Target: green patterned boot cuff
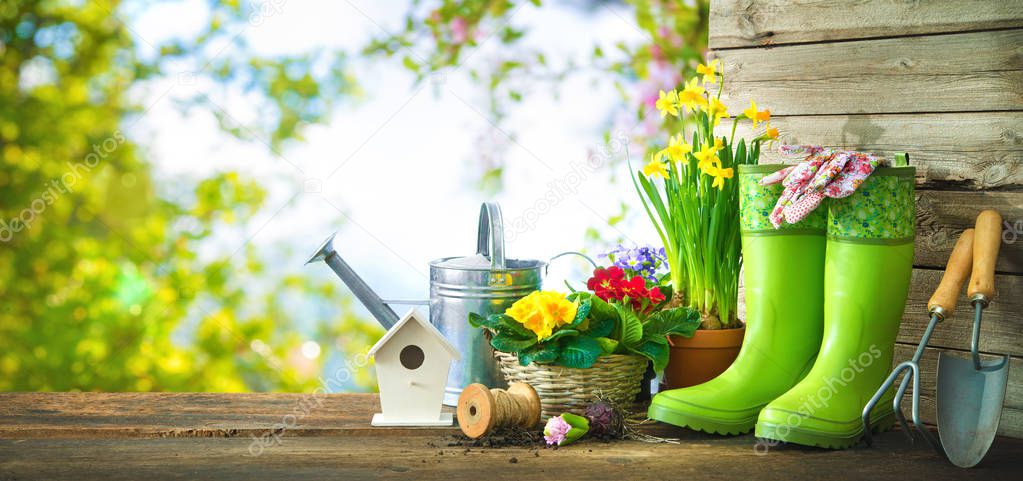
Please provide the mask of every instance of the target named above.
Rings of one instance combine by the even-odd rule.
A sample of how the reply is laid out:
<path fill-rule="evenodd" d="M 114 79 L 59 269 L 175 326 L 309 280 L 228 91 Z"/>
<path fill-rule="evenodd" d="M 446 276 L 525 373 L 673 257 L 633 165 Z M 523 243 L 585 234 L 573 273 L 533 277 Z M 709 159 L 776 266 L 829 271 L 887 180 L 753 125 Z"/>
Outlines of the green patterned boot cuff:
<path fill-rule="evenodd" d="M 813 212 L 797 224 L 784 224 L 776 230 L 768 218 L 784 190 L 784 186 L 780 183 L 764 186 L 759 185 L 759 180 L 768 175 L 788 166 L 783 164 L 769 164 L 765 165 L 738 165 L 740 212 L 740 226 L 742 235 L 770 235 L 806 233 L 813 234 L 824 234 L 827 226 L 827 199 Z"/>
<path fill-rule="evenodd" d="M 915 236 L 915 208 L 914 187 L 915 167 L 898 167 L 894 168 L 878 168 L 851 196 L 840 199 L 830 199 L 828 211 L 827 228 L 828 238 L 833 240 L 880 244 L 902 244 L 913 241 Z"/>

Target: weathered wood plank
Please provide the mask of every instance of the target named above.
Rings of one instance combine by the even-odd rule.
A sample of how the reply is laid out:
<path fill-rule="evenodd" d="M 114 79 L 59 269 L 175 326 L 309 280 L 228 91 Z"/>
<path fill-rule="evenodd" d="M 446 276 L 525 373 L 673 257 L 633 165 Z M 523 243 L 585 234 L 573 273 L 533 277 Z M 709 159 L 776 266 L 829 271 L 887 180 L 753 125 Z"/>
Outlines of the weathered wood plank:
<path fill-rule="evenodd" d="M 984 317 L 981 327 L 980 348 L 982 352 L 1007 354 L 1023 357 L 1023 316 L 1023 276 L 998 275 L 995 280 L 998 291 L 995 299 L 984 312 Z M 897 341 L 914 345 L 919 342 L 929 321 L 926 304 L 940 280 L 943 270 L 915 269 L 907 302 Z M 972 335 L 973 311 L 964 289 L 954 313 L 939 324 L 933 333 L 929 345 L 938 348 L 969 350 Z"/>
<path fill-rule="evenodd" d="M 781 143 L 794 145 L 803 144 L 827 145 L 846 149 L 878 153 L 892 159 L 896 152 L 909 152 L 912 164 L 917 165 L 917 184 L 922 187 L 945 187 L 952 185 L 967 189 L 985 189 L 1023 184 L 1023 115 L 1017 112 L 973 112 L 937 114 L 873 114 L 773 117 L 771 125 L 779 129 Z M 789 161 L 774 149 L 767 149 L 761 153 L 761 163 L 777 163 Z M 750 123 L 739 122 L 736 138 L 753 138 Z M 726 120 L 718 132 L 728 132 L 731 126 Z"/>
<path fill-rule="evenodd" d="M 1023 56 L 1019 53 L 1023 40 L 1023 29 L 833 43 L 783 46 L 768 50 L 756 49 L 723 50 L 716 53 L 722 61 L 725 78 L 722 100 L 733 112 L 740 112 L 753 98 L 761 108 L 769 108 L 774 115 L 801 115 L 1000 111 L 1023 110 Z"/>
<path fill-rule="evenodd" d="M 814 0 L 715 0 L 710 11 L 709 39 L 711 47 L 716 49 L 882 37 L 921 34 L 958 32 L 1023 26 L 1023 2 L 1016 0 L 991 1 L 987 0 L 921 0 L 910 2 L 899 0 L 850 1 Z"/>
<path fill-rule="evenodd" d="M 1023 437 L 1023 359 L 1015 357 L 1010 360 L 1009 377 L 998 434 L 1017 438 Z M 939 349 L 928 348 L 920 361 L 921 377 L 921 418 L 929 423 L 934 423 L 936 418 L 936 393 L 937 365 Z M 897 363 L 911 358 L 916 346 L 909 344 L 896 344 L 894 362 Z M 903 411 L 909 419 L 911 397 L 907 395 L 903 402 Z M 968 352 L 961 351 L 943 350 L 967 358 Z M 983 355 L 984 359 L 993 359 L 995 356 Z"/>
<path fill-rule="evenodd" d="M 1023 273 L 1023 192 L 970 192 L 919 190 L 917 194 L 917 236 L 914 265 L 943 269 L 955 243 L 963 229 L 974 227 L 977 214 L 984 209 L 996 209 L 1004 218 L 1001 246 L 996 271 L 1015 274 Z"/>
<path fill-rule="evenodd" d="M 259 429 L 273 429 L 277 418 L 286 416 L 312 394 L 0 393 L 0 479 L 260 479 L 367 479 L 414 476 L 417 480 L 474 478 L 484 471 L 490 479 L 518 479 L 556 474 L 559 479 L 630 478 L 639 474 L 652 479 L 688 477 L 731 479 L 755 476 L 759 478 L 817 479 L 822 471 L 835 478 L 910 479 L 917 477 L 975 476 L 985 480 L 1019 471 L 1023 457 L 1023 441 L 1000 438 L 981 467 L 968 471 L 959 470 L 931 452 L 908 445 L 897 432 L 876 436 L 877 447 L 832 451 L 794 446 L 773 446 L 757 449 L 754 436 L 721 437 L 658 424 L 644 429 L 680 439 L 680 444 L 653 444 L 630 441 L 607 444 L 588 442 L 553 450 L 532 448 L 469 448 L 450 446 L 455 428 L 397 429 L 368 427 L 368 420 L 378 406 L 376 395 L 345 394 L 325 396 L 323 405 L 306 413 L 276 440 L 253 449 Z"/>
<path fill-rule="evenodd" d="M 0 439 L 51 438 L 115 438 L 119 437 L 158 438 L 176 437 L 257 438 L 274 441 L 284 437 L 322 436 L 379 437 L 420 435 L 425 432 L 453 434 L 459 431 L 457 427 L 407 427 L 380 429 L 369 425 L 372 414 L 380 411 L 378 395 L 365 393 L 326 394 L 320 393 L 0 393 Z M 655 424 L 645 428 L 646 433 L 662 436 L 665 425 Z M 453 408 L 444 407 L 446 411 L 453 412 Z"/>
<path fill-rule="evenodd" d="M 0 476 L 4 479 L 74 479 L 78 480 L 197 479 L 279 480 L 284 479 L 486 479 L 555 479 L 564 480 L 621 479 L 766 479 L 815 480 L 826 474 L 829 479 L 867 479 L 903 481 L 909 479 L 1011 479 L 1018 474 L 1023 456 L 1023 441 L 999 438 L 981 466 L 966 471 L 955 467 L 934 452 L 906 442 L 901 433 L 891 432 L 876 437 L 876 447 L 833 451 L 793 446 L 774 446 L 766 452 L 754 451 L 755 439 L 750 435 L 730 437 L 703 435 L 677 445 L 633 442 L 573 444 L 556 450 L 516 448 L 489 449 L 448 447 L 449 437 L 434 435 L 390 436 L 371 439 L 310 437 L 290 438 L 256 456 L 249 454 L 247 439 L 188 438 L 164 439 L 54 439 L 0 440 Z"/>
<path fill-rule="evenodd" d="M 203 393 L 0 393 L 0 438 L 59 437 L 239 437 L 260 436 L 272 431 L 281 436 L 305 436 L 310 435 L 351 436 L 371 434 L 381 436 L 401 436 L 419 431 L 423 428 L 404 428 L 374 431 L 368 424 L 372 414 L 380 411 L 377 394 Z"/>

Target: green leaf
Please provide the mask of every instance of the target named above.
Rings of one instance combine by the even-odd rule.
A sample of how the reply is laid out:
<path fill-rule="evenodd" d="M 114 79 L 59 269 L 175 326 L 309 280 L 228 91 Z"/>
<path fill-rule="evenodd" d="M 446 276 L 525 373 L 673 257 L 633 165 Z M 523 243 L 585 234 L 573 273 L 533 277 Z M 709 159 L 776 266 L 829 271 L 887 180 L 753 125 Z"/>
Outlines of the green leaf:
<path fill-rule="evenodd" d="M 598 337 L 594 339 L 600 344 L 602 350 L 602 354 L 607 355 L 611 354 L 615 352 L 619 345 L 619 341 L 606 337 Z"/>
<path fill-rule="evenodd" d="M 493 330 L 497 328 L 500 323 L 501 319 L 504 314 L 491 314 L 485 318 L 475 313 L 469 313 L 468 319 L 471 326 L 478 328 L 485 328 Z"/>
<path fill-rule="evenodd" d="M 596 296 L 591 296 L 590 300 L 591 302 L 590 316 L 592 319 L 605 320 L 611 320 L 617 322 L 619 316 L 616 309 L 603 300 Z"/>
<path fill-rule="evenodd" d="M 562 351 L 558 359 L 558 363 L 563 366 L 573 368 L 588 368 L 592 366 L 600 355 L 602 351 L 601 346 L 595 339 L 585 336 L 579 336 L 570 338 L 563 342 Z"/>
<path fill-rule="evenodd" d="M 589 432 L 590 427 L 588 418 L 570 413 L 563 413 L 560 416 L 570 427 L 562 441 L 558 443 L 559 446 L 563 446 L 576 441 Z M 545 430 L 545 435 L 550 433 Z"/>
<path fill-rule="evenodd" d="M 576 315 L 573 321 L 569 325 L 569 327 L 575 327 L 585 320 L 589 314 L 591 310 L 592 300 L 588 298 L 581 301 L 577 307 Z"/>
<path fill-rule="evenodd" d="M 500 332 L 491 339 L 491 346 L 498 351 L 510 353 L 518 353 L 538 343 L 535 336 L 528 338 L 522 338 L 511 336 L 504 332 Z"/>
<path fill-rule="evenodd" d="M 651 341 L 647 341 L 630 350 L 636 353 L 644 356 L 652 361 L 655 372 L 661 372 L 667 365 L 669 357 L 669 349 L 667 345 Z"/>
<path fill-rule="evenodd" d="M 539 343 L 518 353 L 519 362 L 521 366 L 526 366 L 533 362 L 538 363 L 551 363 L 557 360 L 560 353 L 560 347 L 558 343 L 554 342 Z"/>
<path fill-rule="evenodd" d="M 640 343 L 653 342 L 666 345 L 668 344 L 668 339 L 666 335 L 655 333 L 649 332 L 644 332 L 644 335 Z"/>
<path fill-rule="evenodd" d="M 540 341 L 546 343 L 558 339 L 562 337 L 571 337 L 579 335 L 579 331 L 572 329 L 561 329 L 554 332 L 549 336 Z"/>
<path fill-rule="evenodd" d="M 633 312 L 631 308 L 624 305 L 615 303 L 614 307 L 617 311 L 620 319 L 619 332 L 620 330 L 619 341 L 627 346 L 634 346 L 640 342 L 643 335 L 644 325 L 637 315 Z"/>
<path fill-rule="evenodd" d="M 684 337 L 691 337 L 701 324 L 701 317 L 698 311 L 694 309 L 686 307 L 682 307 L 658 311 L 652 314 L 648 319 L 644 326 L 645 333 L 654 336 L 680 335 Z"/>
<path fill-rule="evenodd" d="M 478 314 L 471 311 L 468 316 L 468 322 L 472 327 L 477 328 L 483 327 L 486 322 L 486 319 Z"/>
<path fill-rule="evenodd" d="M 419 72 L 420 68 L 419 64 L 409 56 L 405 56 L 402 60 L 403 65 L 408 69 L 413 72 Z"/>
<path fill-rule="evenodd" d="M 589 322 L 589 328 L 585 334 L 595 337 L 606 337 L 611 335 L 617 323 L 615 319 L 606 318 L 600 319 L 593 318 Z"/>
<path fill-rule="evenodd" d="M 590 426 L 588 419 L 582 416 L 566 412 L 566 413 L 561 414 L 562 419 L 568 424 L 574 428 L 579 428 L 588 431 Z"/>
<path fill-rule="evenodd" d="M 522 338 L 535 338 L 536 334 L 511 317 L 503 314 L 496 314 L 489 317 L 496 317 L 496 325 L 495 329 L 500 332 L 503 332 L 511 334 L 515 337 Z"/>

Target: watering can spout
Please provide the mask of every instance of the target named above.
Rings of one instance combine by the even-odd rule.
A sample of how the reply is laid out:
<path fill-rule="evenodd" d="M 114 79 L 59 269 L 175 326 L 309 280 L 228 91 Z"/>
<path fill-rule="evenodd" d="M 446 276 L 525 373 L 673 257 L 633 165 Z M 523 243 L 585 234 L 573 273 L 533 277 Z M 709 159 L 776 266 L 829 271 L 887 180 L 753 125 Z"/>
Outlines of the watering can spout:
<path fill-rule="evenodd" d="M 323 261 L 337 274 L 359 300 L 385 329 L 389 329 L 398 322 L 399 317 L 354 271 L 339 255 L 332 244 L 336 233 L 331 235 L 309 259 L 306 264 Z"/>

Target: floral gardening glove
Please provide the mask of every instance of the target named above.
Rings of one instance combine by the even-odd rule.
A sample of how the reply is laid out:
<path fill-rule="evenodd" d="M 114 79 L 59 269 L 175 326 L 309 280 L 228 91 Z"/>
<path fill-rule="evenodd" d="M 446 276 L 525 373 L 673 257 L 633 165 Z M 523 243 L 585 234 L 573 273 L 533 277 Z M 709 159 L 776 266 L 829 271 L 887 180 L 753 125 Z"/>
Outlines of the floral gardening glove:
<path fill-rule="evenodd" d="M 806 154 L 806 160 L 798 164 L 781 170 L 765 177 L 758 182 L 762 185 L 770 185 L 780 182 L 786 187 L 769 217 L 774 228 L 779 228 L 783 222 L 794 224 L 802 220 L 820 205 L 824 197 L 840 198 L 849 196 L 859 187 L 878 165 L 879 161 L 875 155 L 855 152 L 840 151 L 833 149 L 806 145 L 804 146 L 781 146 L 780 151 L 784 154 Z"/>

